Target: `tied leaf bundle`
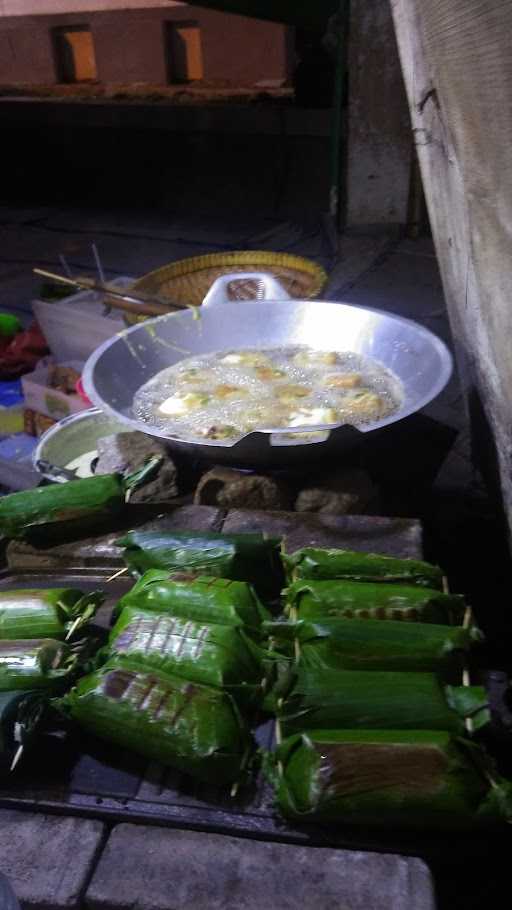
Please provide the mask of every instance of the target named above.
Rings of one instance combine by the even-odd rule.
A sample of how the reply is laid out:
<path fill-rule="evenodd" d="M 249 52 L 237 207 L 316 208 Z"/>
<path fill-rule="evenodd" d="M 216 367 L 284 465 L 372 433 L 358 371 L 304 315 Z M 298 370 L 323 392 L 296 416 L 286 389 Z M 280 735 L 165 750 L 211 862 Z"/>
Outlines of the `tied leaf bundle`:
<path fill-rule="evenodd" d="M 511 785 L 498 778 L 483 751 L 471 743 L 445 732 L 388 730 L 367 731 L 355 730 L 332 731 L 316 730 L 286 739 L 267 760 L 267 771 L 275 786 L 277 804 L 282 813 L 291 820 L 378 827 L 461 829 L 478 825 L 491 825 L 512 819 Z"/>
<path fill-rule="evenodd" d="M 235 535 L 226 535 L 213 533 L 163 532 L 132 531 L 117 543 L 125 548 L 124 559 L 129 569 L 136 575 L 141 575 L 149 569 L 161 569 L 177 572 L 184 571 L 252 583 L 262 597 L 272 597 L 279 593 L 283 580 L 280 546 L 280 538 L 266 536 L 258 533 Z"/>
<path fill-rule="evenodd" d="M 56 588 L 52 589 L 21 589 L 0 592 L 0 640 L 35 639 L 48 638 L 58 640 L 69 638 L 93 617 L 98 607 L 104 601 L 104 596 L 98 592 L 87 594 L 75 589 L 67 588 Z"/>
<path fill-rule="evenodd" d="M 270 614 L 264 609 L 251 585 L 247 583 L 224 578 L 181 573 L 170 574 L 167 570 L 151 569 L 144 573 L 129 592 L 117 603 L 116 616 L 126 606 L 136 606 L 146 610 L 168 613 L 175 616 L 200 622 L 236 626 L 245 625 L 255 629 L 259 627 L 262 621 L 270 618 Z"/>
<path fill-rule="evenodd" d="M 478 630 L 429 624 L 371 620 L 364 621 L 323 619 L 316 622 L 300 621 L 296 623 L 265 623 L 264 628 L 274 639 L 278 647 L 293 644 L 293 651 L 300 666 L 314 669 L 430 672 L 439 674 L 444 680 L 458 683 L 462 681 L 462 671 L 466 668 L 472 646 L 482 638 Z"/>
<path fill-rule="evenodd" d="M 44 689 L 53 693 L 65 684 L 76 664 L 78 658 L 64 643 L 49 639 L 35 640 L 0 641 L 0 692 Z"/>
<path fill-rule="evenodd" d="M 299 619 L 316 620 L 324 618 L 388 620 L 456 625 L 462 621 L 465 608 L 464 598 L 460 595 L 447 594 L 435 589 L 418 586 L 387 583 L 339 580 L 300 580 L 290 584 L 284 592 L 287 612 Z"/>
<path fill-rule="evenodd" d="M 410 585 L 442 590 L 443 580 L 440 568 L 423 561 L 414 559 L 404 559 L 367 553 L 336 549 L 305 548 L 283 558 L 291 580 L 303 579 L 322 580 L 344 579 L 362 582 L 380 582 Z"/>
<path fill-rule="evenodd" d="M 444 686 L 435 675 L 427 673 L 327 670 L 301 666 L 288 695 L 280 701 L 277 710 L 284 735 L 316 729 L 410 729 L 442 730 L 464 736 L 466 719 L 470 719 L 475 730 L 485 726 L 489 720 L 487 695 L 483 687 L 460 687 Z"/>
<path fill-rule="evenodd" d="M 32 535 L 39 529 L 44 529 L 45 537 L 70 526 L 87 527 L 99 519 L 114 516 L 122 512 L 132 490 L 146 481 L 160 465 L 160 459 L 155 457 L 139 470 L 128 476 L 118 474 L 102 475 L 71 481 L 64 484 L 53 484 L 10 494 L 0 499 L 0 535 L 10 538 L 22 538 Z"/>
<path fill-rule="evenodd" d="M 227 694 L 216 689 L 191 683 L 182 679 L 161 674 L 140 672 L 138 668 L 107 666 L 83 679 L 59 703 L 86 730 L 108 741 L 209 783 L 221 785 L 237 781 L 243 772 L 251 747 L 250 735 L 233 699 Z"/>
<path fill-rule="evenodd" d="M 244 702 L 254 701 L 262 692 L 262 666 L 257 657 L 258 649 L 249 641 L 240 628 L 232 626 L 207 625 L 164 614 L 158 614 L 135 607 L 125 606 L 110 635 L 107 649 L 109 662 L 113 661 L 120 666 L 125 662 L 138 665 L 143 671 L 156 671 L 184 678 L 196 683 L 226 689 L 235 697 Z"/>

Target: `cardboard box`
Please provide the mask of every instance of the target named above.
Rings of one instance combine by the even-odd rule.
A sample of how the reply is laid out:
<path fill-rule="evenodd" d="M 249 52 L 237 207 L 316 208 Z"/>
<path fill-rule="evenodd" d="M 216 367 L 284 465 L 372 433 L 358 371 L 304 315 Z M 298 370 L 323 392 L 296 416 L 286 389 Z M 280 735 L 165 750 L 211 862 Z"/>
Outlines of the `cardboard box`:
<path fill-rule="evenodd" d="M 24 397 L 25 410 L 33 411 L 49 418 L 56 422 L 71 414 L 79 412 L 90 407 L 82 400 L 78 394 L 67 394 L 48 386 L 48 380 L 50 365 L 40 365 L 31 373 L 24 375 L 21 380 Z M 62 366 L 71 366 L 80 372 L 83 364 L 73 363 L 62 364 Z"/>

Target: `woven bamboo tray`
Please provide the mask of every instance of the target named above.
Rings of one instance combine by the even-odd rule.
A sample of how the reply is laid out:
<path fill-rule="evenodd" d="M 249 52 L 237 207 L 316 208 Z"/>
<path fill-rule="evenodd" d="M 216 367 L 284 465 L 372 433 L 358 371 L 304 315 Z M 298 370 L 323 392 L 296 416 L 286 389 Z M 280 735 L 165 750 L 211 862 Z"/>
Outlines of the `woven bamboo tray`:
<path fill-rule="evenodd" d="M 234 272 L 257 271 L 269 273 L 279 279 L 291 297 L 299 299 L 309 299 L 318 296 L 327 281 L 327 275 L 323 268 L 310 260 L 288 254 L 273 253 L 262 251 L 219 253 L 189 258 L 172 263 L 149 273 L 136 281 L 133 286 L 134 291 L 157 295 L 173 302 L 189 305 L 200 305 L 215 280 L 222 275 Z M 237 292 L 237 299 L 253 299 L 255 294 L 248 281 L 245 292 Z"/>

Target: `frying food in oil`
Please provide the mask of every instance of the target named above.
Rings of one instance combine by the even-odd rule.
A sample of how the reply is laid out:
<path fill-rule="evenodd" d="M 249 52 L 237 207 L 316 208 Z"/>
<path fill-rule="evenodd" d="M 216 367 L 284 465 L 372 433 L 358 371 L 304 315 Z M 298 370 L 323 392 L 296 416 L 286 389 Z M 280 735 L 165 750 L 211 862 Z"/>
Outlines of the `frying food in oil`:
<path fill-rule="evenodd" d="M 388 370 L 374 360 L 349 352 L 323 351 L 298 345 L 264 350 L 237 350 L 190 357 L 162 371 L 137 391 L 133 405 L 135 416 L 171 435 L 190 441 L 205 439 L 233 440 L 255 430 L 282 430 L 346 423 L 356 426 L 381 419 L 394 412 L 400 403 L 401 389 L 398 379 Z"/>

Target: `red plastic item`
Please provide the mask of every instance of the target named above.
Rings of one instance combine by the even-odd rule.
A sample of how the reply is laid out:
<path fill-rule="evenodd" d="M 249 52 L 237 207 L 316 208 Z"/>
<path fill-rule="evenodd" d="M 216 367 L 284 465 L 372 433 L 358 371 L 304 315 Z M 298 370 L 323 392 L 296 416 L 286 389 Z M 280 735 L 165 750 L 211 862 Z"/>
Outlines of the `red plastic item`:
<path fill-rule="evenodd" d="M 38 361 L 50 353 L 46 340 L 38 325 L 34 320 L 27 329 L 17 334 L 4 349 L 0 351 L 0 380 L 8 380 L 15 379 L 34 370 Z"/>
<path fill-rule="evenodd" d="M 77 393 L 81 399 L 84 403 L 91 407 L 94 405 L 90 400 L 85 393 L 83 388 L 82 379 L 80 378 L 75 385 L 75 389 Z"/>

